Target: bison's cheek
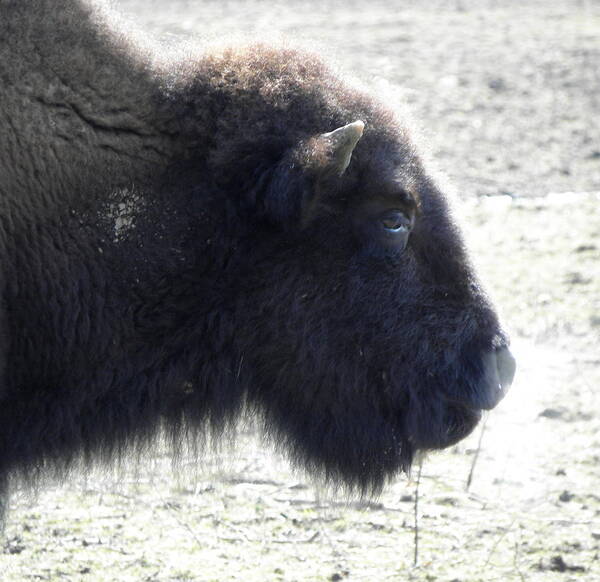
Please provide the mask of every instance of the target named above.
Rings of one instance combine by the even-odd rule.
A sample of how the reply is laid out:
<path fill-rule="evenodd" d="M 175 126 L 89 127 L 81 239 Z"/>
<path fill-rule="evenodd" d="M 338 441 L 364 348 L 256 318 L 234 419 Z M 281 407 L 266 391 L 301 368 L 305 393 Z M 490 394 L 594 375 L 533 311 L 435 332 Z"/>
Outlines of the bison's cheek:
<path fill-rule="evenodd" d="M 293 461 L 314 473 L 319 473 L 328 478 L 365 491 L 377 491 L 387 478 L 409 468 L 413 449 L 410 443 L 402 440 L 401 432 L 395 424 L 392 406 L 366 380 L 355 360 L 349 363 L 345 372 L 338 367 L 318 367 L 313 360 L 312 365 L 299 368 L 288 365 L 284 372 L 276 370 L 271 362 L 260 361 L 250 397 L 267 419 L 265 427 L 275 442 L 288 452 Z"/>

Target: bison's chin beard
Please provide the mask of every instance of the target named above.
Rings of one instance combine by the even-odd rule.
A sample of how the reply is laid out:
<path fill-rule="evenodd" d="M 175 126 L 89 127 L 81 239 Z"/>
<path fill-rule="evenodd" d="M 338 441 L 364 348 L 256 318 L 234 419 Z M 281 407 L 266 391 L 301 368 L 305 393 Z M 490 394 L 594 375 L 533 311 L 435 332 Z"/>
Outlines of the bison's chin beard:
<path fill-rule="evenodd" d="M 450 447 L 470 434 L 481 420 L 482 408 L 465 404 L 437 390 L 428 391 L 416 383 L 414 391 L 406 390 L 405 385 L 395 386 L 392 382 L 376 385 L 366 394 L 360 394 L 359 386 L 347 396 L 342 407 L 328 398 L 334 390 L 309 390 L 313 385 L 308 382 L 303 383 L 295 376 L 289 375 L 282 378 L 264 377 L 254 385 L 255 390 L 250 393 L 252 407 L 263 421 L 264 432 L 269 440 L 299 468 L 307 472 L 313 481 L 351 494 L 376 495 L 380 493 L 384 485 L 402 474 L 409 474 L 414 458 L 420 453 Z M 435 398 L 426 399 L 421 395 L 434 392 Z M 294 404 L 290 405 L 290 394 L 295 396 Z M 431 388 L 438 386 L 436 378 Z"/>
<path fill-rule="evenodd" d="M 401 414 L 394 423 L 391 418 L 361 417 L 346 419 L 346 423 L 320 423 L 317 416 L 309 420 L 296 416 L 290 411 L 273 417 L 271 409 L 264 427 L 277 447 L 281 447 L 296 465 L 305 470 L 315 482 L 352 495 L 371 496 L 380 494 L 385 485 L 402 474 L 410 474 L 413 461 L 419 454 L 452 446 L 472 432 L 481 418 L 482 412 L 449 404 L 442 411 L 440 406 L 432 416 L 423 410 L 420 420 L 413 416 Z"/>

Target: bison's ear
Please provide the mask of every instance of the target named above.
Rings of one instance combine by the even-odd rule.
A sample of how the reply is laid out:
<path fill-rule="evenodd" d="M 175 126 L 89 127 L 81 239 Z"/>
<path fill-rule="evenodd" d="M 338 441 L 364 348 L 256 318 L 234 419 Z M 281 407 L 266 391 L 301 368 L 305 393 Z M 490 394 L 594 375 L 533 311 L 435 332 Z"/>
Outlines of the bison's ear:
<path fill-rule="evenodd" d="M 341 176 L 345 171 L 350 163 L 351 157 L 355 147 L 362 136 L 364 128 L 364 122 L 358 120 L 328 133 L 321 134 L 316 140 L 329 152 L 329 159 L 327 165 L 327 171 Z"/>
<path fill-rule="evenodd" d="M 259 206 L 259 212 L 270 219 L 291 229 L 306 223 L 307 219 L 318 207 L 319 199 L 319 184 L 323 178 L 338 177 L 344 173 L 350 163 L 353 151 L 361 137 L 364 129 L 364 122 L 356 121 L 330 132 L 318 135 L 296 148 L 290 150 L 275 167 L 269 169 L 259 182 L 259 192 L 262 185 L 266 183 L 268 187 L 261 193 L 255 193 L 252 198 Z"/>

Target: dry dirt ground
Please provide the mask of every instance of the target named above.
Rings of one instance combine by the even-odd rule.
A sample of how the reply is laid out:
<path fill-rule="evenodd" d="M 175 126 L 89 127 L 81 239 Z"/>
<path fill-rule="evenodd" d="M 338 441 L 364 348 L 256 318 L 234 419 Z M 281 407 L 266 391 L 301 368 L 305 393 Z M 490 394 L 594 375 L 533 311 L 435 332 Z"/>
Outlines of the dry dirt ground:
<path fill-rule="evenodd" d="M 408 104 L 422 130 L 421 142 L 430 148 L 430 156 L 456 187 L 473 254 L 513 334 L 519 369 L 514 388 L 498 409 L 489 415 L 469 491 L 465 485 L 477 451 L 481 430 L 451 450 L 429 456 L 422 466 L 417 513 L 419 526 L 418 561 L 414 565 L 415 543 L 414 514 L 415 480 L 402 479 L 388 487 L 379 499 L 361 502 L 319 492 L 247 428 L 242 428 L 235 448 L 210 449 L 197 473 L 191 461 L 172 472 L 168 452 L 158 452 L 121 470 L 118 477 L 109 472 L 74 476 L 69 483 L 45 489 L 39 496 L 14 495 L 7 527 L 0 545 L 1 581 L 48 580 L 117 581 L 264 581 L 409 580 L 455 582 L 600 580 L 600 59 L 600 5 L 594 1 L 501 1 L 369 2 L 324 0 L 281 4 L 250 1 L 123 0 L 114 4 L 138 24 L 171 44 L 191 35 L 220 40 L 240 31 L 258 39 L 274 33 L 314 47 L 383 94 Z"/>

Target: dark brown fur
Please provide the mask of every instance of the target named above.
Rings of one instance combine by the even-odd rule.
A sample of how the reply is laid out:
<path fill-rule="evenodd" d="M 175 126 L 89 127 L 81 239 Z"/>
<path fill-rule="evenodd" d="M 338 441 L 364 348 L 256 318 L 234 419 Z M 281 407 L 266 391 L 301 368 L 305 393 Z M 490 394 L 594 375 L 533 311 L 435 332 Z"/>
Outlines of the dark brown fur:
<path fill-rule="evenodd" d="M 128 447 L 143 446 L 163 427 L 177 443 L 210 427 L 221 430 L 245 405 L 264 418 L 265 429 L 299 463 L 328 480 L 371 492 L 409 465 L 416 450 L 445 447 L 471 432 L 483 409 L 494 406 L 485 355 L 505 348 L 507 339 L 473 272 L 442 193 L 421 162 L 402 123 L 386 105 L 345 83 L 312 54 L 257 45 L 231 49 L 172 63 L 115 33 L 96 12 L 77 0 L 0 0 L 0 248 L 2 259 L 2 383 L 0 387 L 0 477 L 36 475 L 51 468 L 61 474 L 76 459 L 111 459 Z M 366 128 L 342 177 L 327 171 L 335 154 L 318 136 L 361 118 Z M 410 215 L 415 222 L 405 251 L 385 245 L 379 213 L 391 208 Z"/>

